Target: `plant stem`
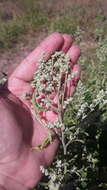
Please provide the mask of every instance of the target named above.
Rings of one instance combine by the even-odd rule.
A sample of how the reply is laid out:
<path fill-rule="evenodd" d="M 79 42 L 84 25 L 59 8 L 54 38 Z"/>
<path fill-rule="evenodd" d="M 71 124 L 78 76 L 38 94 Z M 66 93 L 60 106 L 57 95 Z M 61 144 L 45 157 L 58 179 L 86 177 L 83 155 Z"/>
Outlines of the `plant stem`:
<path fill-rule="evenodd" d="M 63 152 L 65 156 L 67 153 L 67 148 L 65 142 L 65 137 L 63 129 L 62 130 L 62 139 L 61 137 L 63 148 Z M 64 174 L 66 174 L 67 170 L 67 166 L 65 164 L 64 166 Z"/>
<path fill-rule="evenodd" d="M 65 92 L 67 83 L 68 73 L 68 69 L 67 72 L 65 76 L 64 87 L 64 89 L 62 99 L 62 104 L 61 105 L 63 109 L 64 100 Z M 68 68 L 69 70 L 69 66 L 68 64 Z"/>

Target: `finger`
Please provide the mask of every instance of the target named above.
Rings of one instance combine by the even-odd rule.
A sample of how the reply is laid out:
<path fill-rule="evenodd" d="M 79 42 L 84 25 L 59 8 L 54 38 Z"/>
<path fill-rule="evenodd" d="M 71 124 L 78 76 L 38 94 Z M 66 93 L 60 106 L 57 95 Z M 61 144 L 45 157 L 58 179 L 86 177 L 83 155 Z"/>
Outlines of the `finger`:
<path fill-rule="evenodd" d="M 69 97 L 73 96 L 74 93 L 77 85 L 80 78 L 81 73 L 81 69 L 79 65 L 75 64 L 73 67 L 72 73 L 77 73 L 67 84 L 67 86 L 66 90 L 65 97 Z"/>
<path fill-rule="evenodd" d="M 72 35 L 65 34 L 61 35 L 63 36 L 64 42 L 62 47 L 61 50 L 65 53 L 68 51 L 71 46 L 73 42 L 73 37 L 70 36 Z"/>
<path fill-rule="evenodd" d="M 73 73 L 77 72 L 77 73 L 74 78 L 73 78 L 67 83 L 67 87 L 65 97 L 69 97 L 73 96 L 73 95 L 75 91 L 75 89 L 80 78 L 81 72 L 80 66 L 76 64 L 76 63 L 79 58 L 81 53 L 80 48 L 80 47 L 76 45 L 72 45 L 68 52 L 66 53 L 70 56 L 71 62 L 74 64 L 71 64 L 72 72 L 75 72 Z"/>
<path fill-rule="evenodd" d="M 73 66 L 72 74 L 73 73 L 78 73 L 68 82 L 67 83 L 67 84 L 64 96 L 66 100 L 67 96 L 68 97 L 74 96 L 73 95 L 75 91 L 75 89 L 77 85 L 80 78 L 81 72 L 80 66 L 76 64 Z M 58 103 L 58 99 L 57 95 L 55 95 L 53 101 L 53 102 L 56 106 Z"/>
<path fill-rule="evenodd" d="M 76 86 L 80 78 L 81 73 L 81 69 L 80 69 L 79 65 L 75 64 L 77 61 L 80 55 L 80 50 L 79 46 L 75 45 L 72 45 L 70 49 L 68 50 L 67 54 L 68 54 L 70 58 L 72 63 L 74 63 L 70 66 L 72 67 L 72 72 L 76 72 L 77 70 L 77 75 L 67 83 L 67 87 L 65 93 L 65 97 L 68 97 L 73 96 L 73 95 L 75 91 Z M 56 105 L 58 101 L 57 99 L 57 96 L 55 96 L 53 101 Z"/>
<path fill-rule="evenodd" d="M 72 45 L 68 52 L 67 53 L 70 57 L 71 58 L 71 62 L 75 64 L 80 56 L 81 53 L 80 50 L 79 46 L 75 45 Z"/>
<path fill-rule="evenodd" d="M 30 55 L 22 61 L 22 63 L 18 66 L 14 72 L 11 77 L 15 77 L 25 81 L 27 82 L 31 81 L 34 73 L 37 69 L 39 61 L 41 54 L 41 53 L 45 53 L 45 56 L 46 60 L 56 51 L 61 47 L 64 41 L 64 40 L 61 34 L 57 33 L 54 33 L 52 34 L 45 39 L 34 51 L 30 53 Z"/>

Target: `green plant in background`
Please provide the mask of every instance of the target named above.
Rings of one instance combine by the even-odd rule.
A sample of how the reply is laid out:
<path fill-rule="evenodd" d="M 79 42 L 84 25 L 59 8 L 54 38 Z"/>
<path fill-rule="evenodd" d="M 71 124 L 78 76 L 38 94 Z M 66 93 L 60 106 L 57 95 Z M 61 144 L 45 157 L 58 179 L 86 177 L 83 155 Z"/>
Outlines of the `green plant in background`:
<path fill-rule="evenodd" d="M 79 62 L 81 66 L 83 71 L 84 71 L 82 76 L 82 80 L 83 80 L 88 89 L 88 90 L 93 91 L 93 90 L 97 92 L 101 89 L 107 86 L 107 72 L 106 74 L 107 68 L 107 40 L 106 38 L 103 40 L 99 40 L 98 44 L 96 45 L 98 46 L 93 49 L 86 52 L 88 53 L 86 55 L 82 55 L 79 61 Z"/>
<path fill-rule="evenodd" d="M 44 30 L 44 26 L 46 31 L 47 28 L 49 23 L 49 19 L 48 19 L 47 15 L 43 14 L 42 13 L 37 11 L 37 9 L 36 11 L 35 9 L 30 12 L 32 13 L 28 13 L 30 14 L 26 16 L 25 19 L 26 24 L 29 31 L 36 32 L 41 31 L 39 30 Z"/>
<path fill-rule="evenodd" d="M 63 15 L 65 16 L 60 16 L 55 18 L 51 21 L 50 30 L 50 32 L 56 31 L 59 32 L 71 34 L 74 34 L 74 32 L 76 29 L 76 25 L 74 19 L 68 14 Z"/>
<path fill-rule="evenodd" d="M 95 40 L 99 41 L 100 40 L 104 40 L 105 36 L 106 38 L 107 28 L 107 14 L 106 16 L 103 12 L 102 14 L 97 14 L 96 17 L 96 26 L 97 26 L 94 32 L 94 34 Z"/>
<path fill-rule="evenodd" d="M 48 15 L 44 15 L 37 11 L 36 13 L 36 10 L 34 10 L 30 13 L 32 14 L 28 14 L 30 15 L 27 17 L 28 26 L 29 25 L 33 31 L 41 31 L 39 30 L 44 28 L 42 27 L 45 27 L 45 30 L 48 25 L 48 20 L 49 20 L 47 16 Z"/>
<path fill-rule="evenodd" d="M 94 33 L 95 37 L 96 40 L 100 40 L 98 39 L 102 40 L 104 33 L 104 29 L 102 28 L 96 28 Z"/>
<path fill-rule="evenodd" d="M 27 5 L 27 10 L 25 16 L 25 20 L 26 24 L 28 27 L 30 31 L 31 31 L 38 32 L 36 31 L 44 30 L 44 26 L 45 27 L 45 31 L 48 26 L 49 19 L 47 14 L 46 11 L 41 8 L 40 3 L 38 0 L 36 1 L 30 1 L 28 0 L 28 3 L 26 6 L 26 2 L 25 3 L 26 7 Z"/>
<path fill-rule="evenodd" d="M 20 22 L 17 20 L 13 20 L 15 21 L 11 21 L 7 23 L 1 23 L 0 32 L 0 48 L 5 48 L 5 49 L 13 47 L 21 38 L 22 36 L 22 34 L 24 34 L 26 30 L 25 23 L 24 25 L 22 20 L 22 23 L 20 20 Z"/>

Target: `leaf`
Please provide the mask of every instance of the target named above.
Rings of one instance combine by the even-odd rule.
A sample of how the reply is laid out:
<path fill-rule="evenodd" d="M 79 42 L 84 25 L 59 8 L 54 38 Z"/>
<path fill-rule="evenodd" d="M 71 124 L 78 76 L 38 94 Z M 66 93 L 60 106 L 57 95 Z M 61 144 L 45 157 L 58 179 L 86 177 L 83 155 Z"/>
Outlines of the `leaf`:
<path fill-rule="evenodd" d="M 32 147 L 32 149 L 41 150 L 47 147 L 49 146 L 47 145 L 50 145 L 54 139 L 55 137 L 56 136 L 52 136 L 50 132 L 49 135 L 46 137 L 45 138 L 43 142 L 41 142 L 43 143 L 37 146 Z"/>

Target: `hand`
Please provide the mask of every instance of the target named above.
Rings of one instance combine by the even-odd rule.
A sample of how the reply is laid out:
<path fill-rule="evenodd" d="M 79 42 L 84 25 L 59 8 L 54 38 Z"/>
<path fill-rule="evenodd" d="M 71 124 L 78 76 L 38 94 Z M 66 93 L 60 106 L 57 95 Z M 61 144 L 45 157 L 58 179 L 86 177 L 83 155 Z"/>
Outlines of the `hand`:
<path fill-rule="evenodd" d="M 73 70 L 78 71 L 77 75 L 69 85 L 68 88 L 67 96 L 72 95 L 75 89 L 77 83 L 80 77 L 80 67 L 76 64 L 78 57 L 79 59 L 80 51 L 79 46 L 73 45 L 73 41 L 70 36 L 65 34 L 54 33 L 48 37 L 27 57 L 22 62 L 11 75 L 8 80 L 7 88 L 1 90 L 0 101 L 0 163 L 0 184 L 7 190 L 24 190 L 31 189 L 38 184 L 43 174 L 41 173 L 40 169 L 40 165 L 43 165 L 45 167 L 49 166 L 51 162 L 52 162 L 58 148 L 59 141 L 56 138 L 51 145 L 46 148 L 42 150 L 32 150 L 31 147 L 36 145 L 41 144 L 44 139 L 48 134 L 48 129 L 42 127 L 40 123 L 36 120 L 34 120 L 31 112 L 31 108 L 29 102 L 22 97 L 23 94 L 32 92 L 31 88 L 30 83 L 33 77 L 33 73 L 37 70 L 38 62 L 41 52 L 45 52 L 47 60 L 56 50 L 61 50 L 69 54 L 71 58 Z M 46 116 L 49 121 L 53 120 L 57 117 L 55 113 L 47 112 Z"/>

